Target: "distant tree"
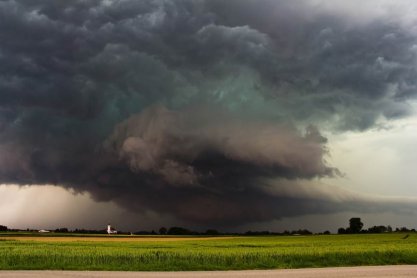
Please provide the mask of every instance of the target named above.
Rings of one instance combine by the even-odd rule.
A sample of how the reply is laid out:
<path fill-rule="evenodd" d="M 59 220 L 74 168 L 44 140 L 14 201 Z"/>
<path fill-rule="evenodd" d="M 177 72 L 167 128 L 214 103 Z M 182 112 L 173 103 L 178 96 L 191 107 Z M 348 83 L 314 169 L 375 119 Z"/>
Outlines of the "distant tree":
<path fill-rule="evenodd" d="M 349 233 L 359 233 L 361 231 L 364 224 L 361 222 L 361 218 L 351 218 L 349 221 Z"/>
<path fill-rule="evenodd" d="M 369 234 L 370 233 L 383 233 L 388 231 L 388 228 L 384 226 L 374 226 L 368 229 Z"/>
<path fill-rule="evenodd" d="M 291 231 L 291 235 L 308 235 L 313 233 L 308 230 L 304 229 L 298 229 L 300 230 L 295 230 Z"/>
<path fill-rule="evenodd" d="M 344 228 L 339 228 L 338 230 L 338 234 L 346 234 L 346 229 Z"/>
<path fill-rule="evenodd" d="M 309 235 L 311 235 L 314 234 L 310 231 L 306 229 L 299 229 L 301 230 L 292 231 L 292 234 Z"/>
<path fill-rule="evenodd" d="M 77 229 L 73 230 L 73 233 L 88 234 L 107 234 L 107 231 L 105 230 L 93 230 L 81 229 L 75 228 Z M 119 233 L 120 235 L 120 232 Z"/>
<path fill-rule="evenodd" d="M 167 229 L 165 227 L 161 227 L 159 230 L 159 234 L 162 235 L 166 235 L 167 233 Z"/>
<path fill-rule="evenodd" d="M 150 235 L 153 233 L 150 231 L 137 231 L 132 234 L 136 235 Z"/>
<path fill-rule="evenodd" d="M 54 231 L 57 233 L 68 233 L 69 232 L 68 228 L 58 228 Z"/>
<path fill-rule="evenodd" d="M 387 232 L 392 232 L 393 230 L 391 226 L 389 224 L 387 227 Z"/>
<path fill-rule="evenodd" d="M 261 236 L 268 235 L 272 234 L 268 231 L 252 231 L 248 230 L 250 231 L 245 232 L 245 235 L 259 235 Z"/>
<path fill-rule="evenodd" d="M 401 232 L 409 232 L 412 230 L 410 230 L 406 227 L 402 227 L 398 230 Z"/>
<path fill-rule="evenodd" d="M 8 231 L 8 227 L 6 226 L 0 225 L 0 231 Z"/>
<path fill-rule="evenodd" d="M 330 235 L 331 234 L 330 231 L 327 230 L 322 233 L 325 235 Z"/>
<path fill-rule="evenodd" d="M 168 230 L 167 234 L 172 235 L 189 235 L 194 233 L 189 230 L 181 227 L 172 227 Z"/>

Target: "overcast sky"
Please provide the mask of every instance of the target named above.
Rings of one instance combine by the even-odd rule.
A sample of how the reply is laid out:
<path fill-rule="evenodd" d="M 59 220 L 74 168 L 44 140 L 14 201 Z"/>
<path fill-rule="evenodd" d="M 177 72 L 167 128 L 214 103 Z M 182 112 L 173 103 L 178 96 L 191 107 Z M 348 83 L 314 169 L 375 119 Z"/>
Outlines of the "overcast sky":
<path fill-rule="evenodd" d="M 179 1 L 157 0 L 74 0 L 62 2 L 39 0 L 0 0 L 0 185 L 0 224 L 18 228 L 43 228 L 70 227 L 101 228 L 109 222 L 125 230 L 156 229 L 160 226 L 181 225 L 196 229 L 246 230 L 309 228 L 317 231 L 341 227 L 352 216 L 364 217 L 366 226 L 378 224 L 417 227 L 417 173 L 417 110 L 417 5 L 416 1 L 244 0 L 185 0 Z"/>

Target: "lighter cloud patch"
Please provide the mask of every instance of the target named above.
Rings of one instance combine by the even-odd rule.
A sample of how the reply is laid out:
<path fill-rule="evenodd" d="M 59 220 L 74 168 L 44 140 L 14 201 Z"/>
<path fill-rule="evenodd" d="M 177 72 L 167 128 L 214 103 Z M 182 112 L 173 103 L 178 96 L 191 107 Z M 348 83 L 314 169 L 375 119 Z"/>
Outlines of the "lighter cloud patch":
<path fill-rule="evenodd" d="M 113 0 L 102 0 L 100 4 L 103 6 L 107 7 L 112 5 L 114 2 Z"/>
<path fill-rule="evenodd" d="M 365 132 L 349 132 L 337 135 L 328 134 L 330 144 L 331 156 L 328 162 L 337 167 L 346 174 L 346 178 L 332 179 L 327 181 L 358 192 L 377 194 L 388 196 L 417 196 L 417 190 L 415 186 L 417 162 L 417 155 L 415 151 L 417 147 L 417 117 L 415 116 L 395 121 L 391 121 L 389 127 L 372 129 Z M 410 104 L 416 112 L 416 102 Z"/>
<path fill-rule="evenodd" d="M 347 17 L 351 22 L 349 23 L 363 24 L 367 24 L 377 19 L 384 18 L 391 20 L 398 21 L 406 27 L 412 27 L 415 25 L 417 18 L 417 5 L 416 1 L 410 0 L 367 0 L 369 1 L 353 0 L 348 1 L 342 0 L 310 0 L 310 3 L 326 13 L 339 15 L 341 17 Z"/>

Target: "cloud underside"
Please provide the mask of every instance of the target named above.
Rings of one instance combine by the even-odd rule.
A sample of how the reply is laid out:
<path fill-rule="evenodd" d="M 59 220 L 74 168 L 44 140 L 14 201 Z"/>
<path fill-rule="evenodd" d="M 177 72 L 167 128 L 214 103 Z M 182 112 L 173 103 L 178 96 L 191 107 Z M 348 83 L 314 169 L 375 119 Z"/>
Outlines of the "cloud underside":
<path fill-rule="evenodd" d="M 310 213 L 323 213 L 358 208 L 371 210 L 374 201 L 329 187 L 305 186 L 322 177 L 336 177 L 341 174 L 337 168 L 326 163 L 327 139 L 320 134 L 319 129 L 336 132 L 361 131 L 377 126 L 382 122 L 409 116 L 412 112 L 408 101 L 415 98 L 417 85 L 417 36 L 410 2 L 372 2 L 376 6 L 366 5 L 361 13 L 354 13 L 350 4 L 326 1 L 252 1 L 132 1 L 53 1 L 16 1 L 0 1 L 0 179 L 0 183 L 27 184 L 55 184 L 80 191 L 89 191 L 96 200 L 111 200 L 134 211 L 152 210 L 194 223 L 238 224 Z M 328 197 L 316 199 L 317 191 Z M 336 200 L 332 195 L 345 197 Z"/>

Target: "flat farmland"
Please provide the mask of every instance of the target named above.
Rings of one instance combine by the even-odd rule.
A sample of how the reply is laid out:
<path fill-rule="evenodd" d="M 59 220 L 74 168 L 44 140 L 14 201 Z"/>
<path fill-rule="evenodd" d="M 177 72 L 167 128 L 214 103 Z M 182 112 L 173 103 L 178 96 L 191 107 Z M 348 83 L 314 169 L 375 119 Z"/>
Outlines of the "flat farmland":
<path fill-rule="evenodd" d="M 0 234 L 0 270 L 111 270 L 134 271 L 167 271 L 268 269 L 371 265 L 417 264 L 417 234 L 411 234 L 407 237 L 403 234 L 396 233 L 388 234 L 332 235 L 302 236 L 212 237 L 138 236 L 92 236 L 20 234 Z"/>

